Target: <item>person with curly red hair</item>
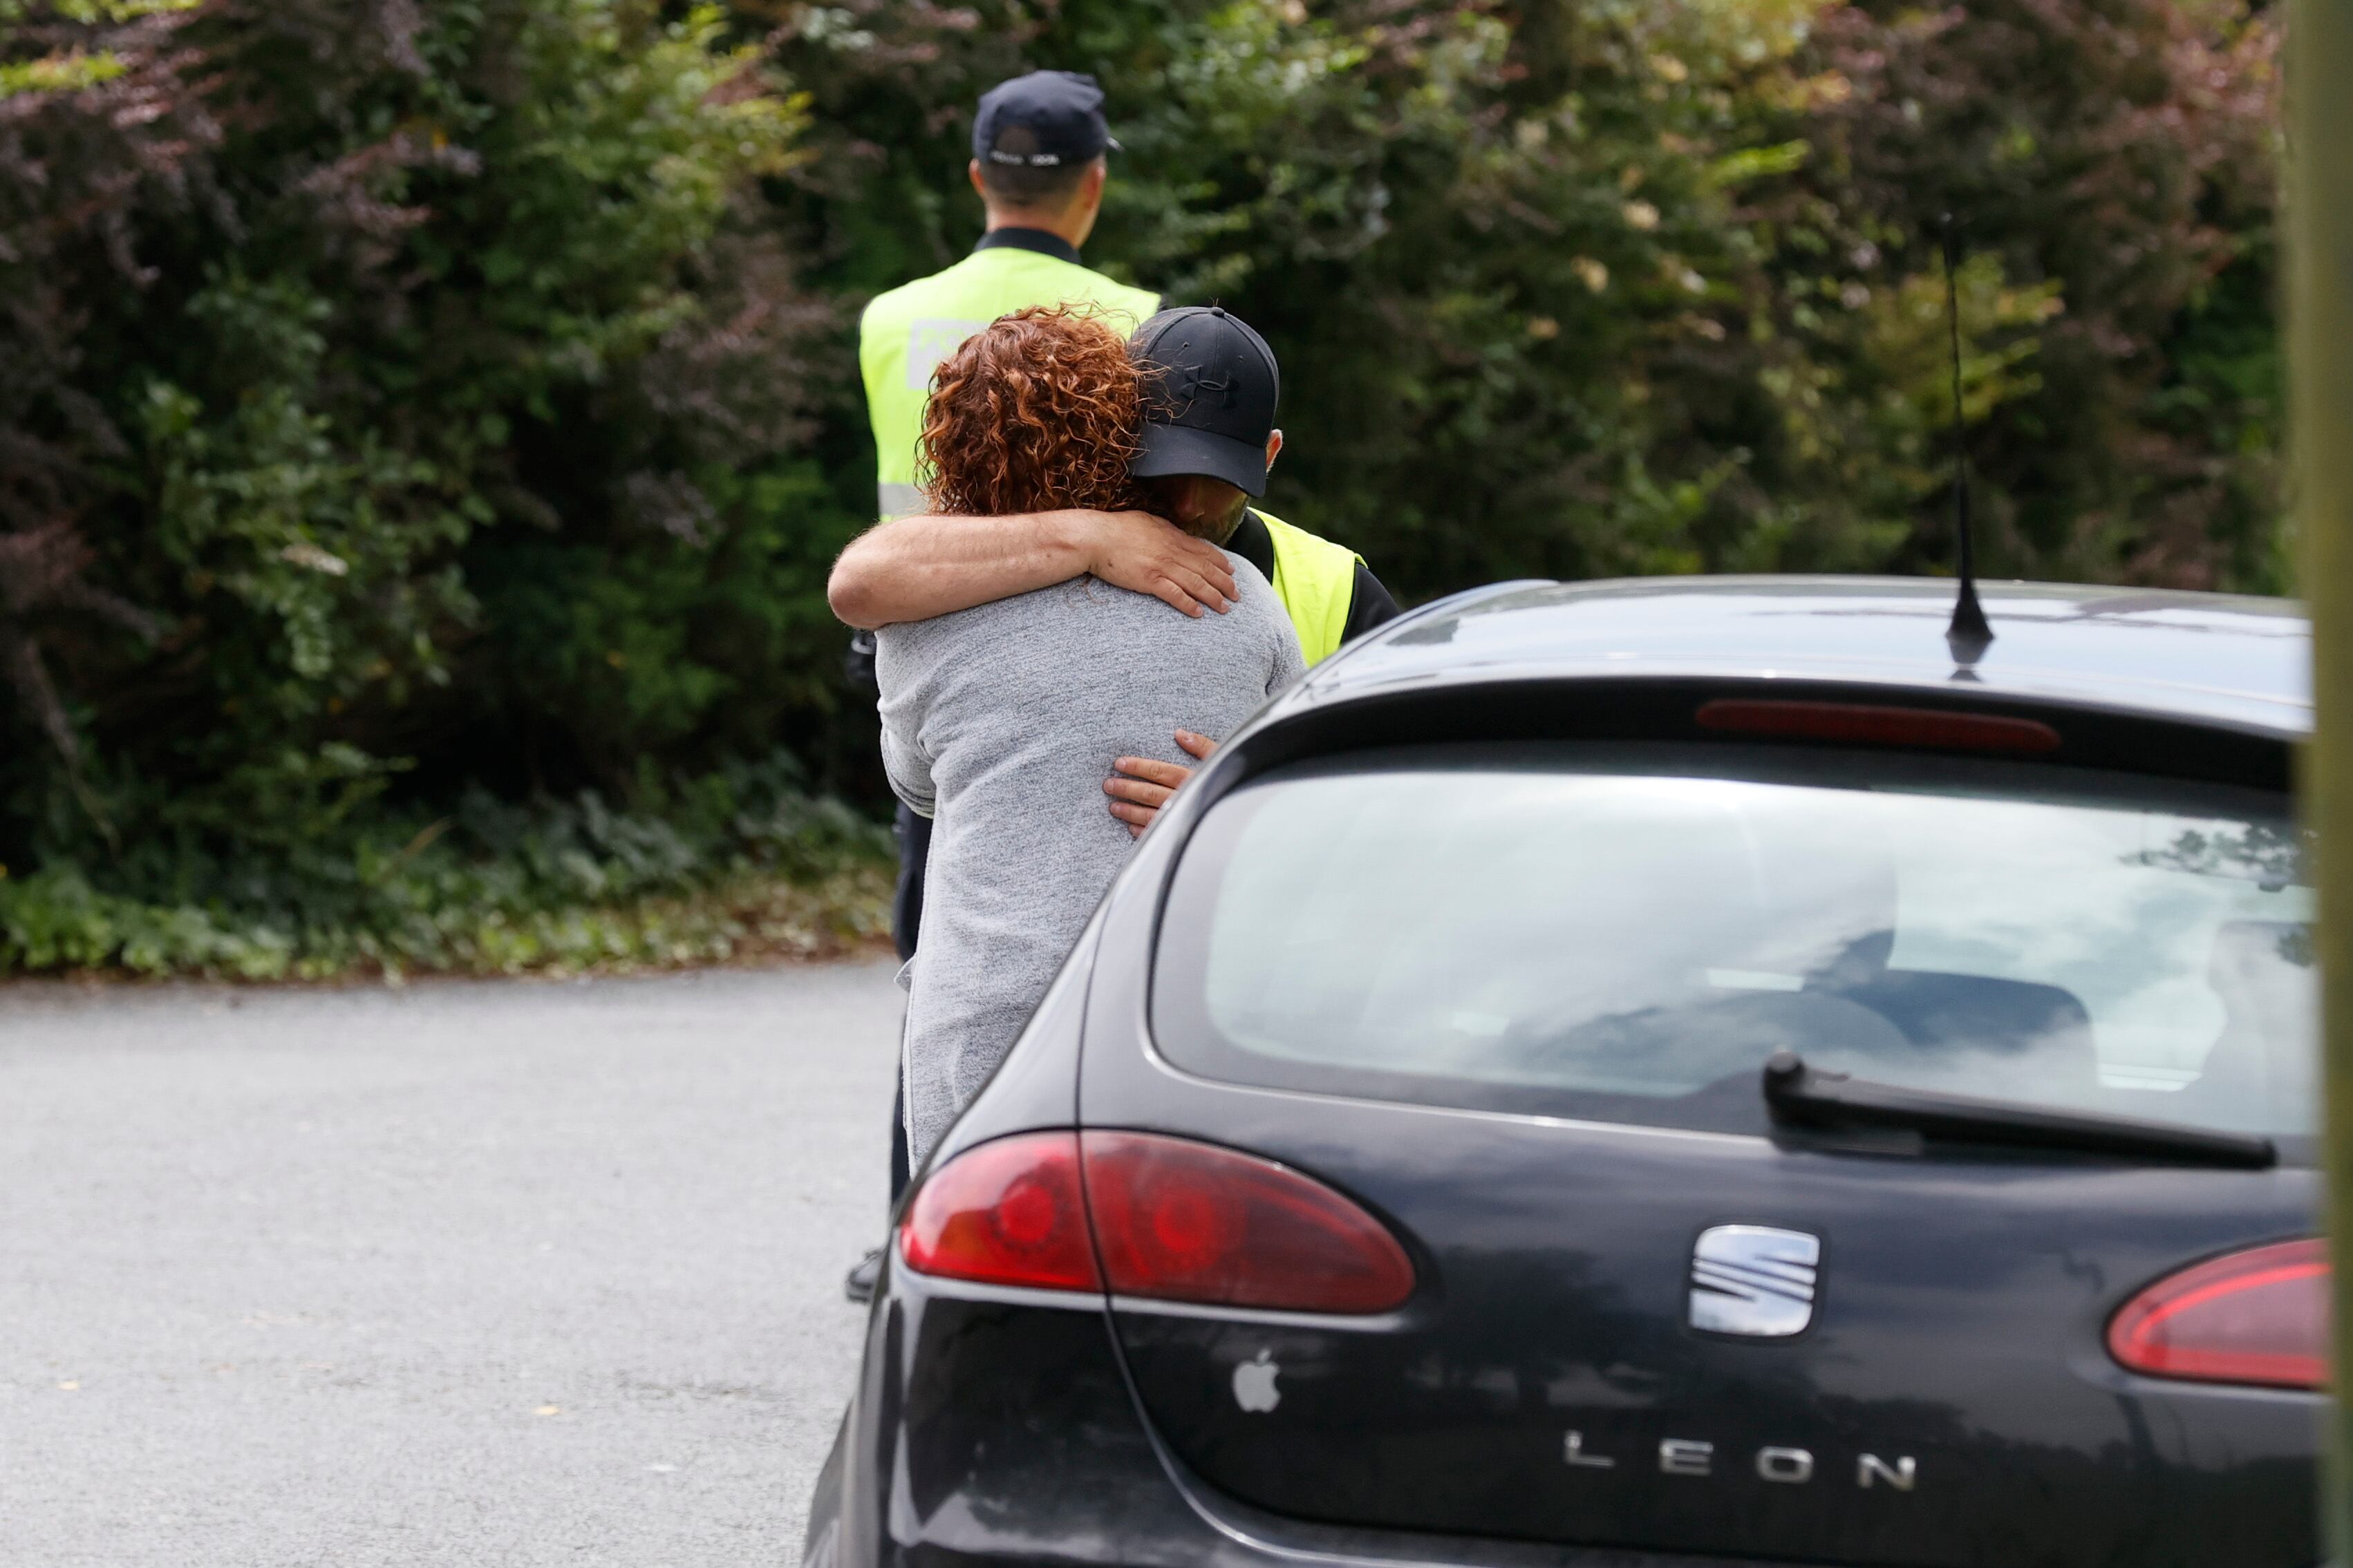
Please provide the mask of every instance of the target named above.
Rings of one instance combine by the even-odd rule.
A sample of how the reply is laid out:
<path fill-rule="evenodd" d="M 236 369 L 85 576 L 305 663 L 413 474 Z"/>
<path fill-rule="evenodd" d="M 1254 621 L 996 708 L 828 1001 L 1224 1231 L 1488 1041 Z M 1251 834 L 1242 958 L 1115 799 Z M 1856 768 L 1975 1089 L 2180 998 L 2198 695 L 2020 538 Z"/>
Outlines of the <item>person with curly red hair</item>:
<path fill-rule="evenodd" d="M 934 378 L 919 444 L 919 482 L 932 509 L 942 514 L 980 517 L 1039 512 L 1061 508 L 1126 510 L 1140 500 L 1129 466 L 1141 448 L 1144 375 L 1129 357 L 1124 338 L 1097 313 L 1080 307 L 1029 307 L 1003 315 L 941 364 Z"/>
<path fill-rule="evenodd" d="M 1127 826 L 1103 812 L 1103 780 L 1121 755 L 1168 756 L 1176 730 L 1220 739 L 1305 670 L 1297 636 L 1265 576 L 1241 558 L 1221 556 L 1235 585 L 1229 613 L 1191 621 L 1154 597 L 1085 576 L 922 621 L 882 626 L 876 652 L 885 769 L 898 795 L 934 823 L 921 942 L 906 971 L 909 992 L 902 1059 L 910 1160 L 915 1167 L 990 1074 L 1035 1007 L 1132 846 Z M 1071 507 L 1113 510 L 1133 506 L 1146 382 L 1118 332 L 1083 310 L 1030 309 L 1011 313 L 971 337 L 936 370 L 926 414 L 920 473 L 929 504 L 944 514 L 997 515 Z"/>

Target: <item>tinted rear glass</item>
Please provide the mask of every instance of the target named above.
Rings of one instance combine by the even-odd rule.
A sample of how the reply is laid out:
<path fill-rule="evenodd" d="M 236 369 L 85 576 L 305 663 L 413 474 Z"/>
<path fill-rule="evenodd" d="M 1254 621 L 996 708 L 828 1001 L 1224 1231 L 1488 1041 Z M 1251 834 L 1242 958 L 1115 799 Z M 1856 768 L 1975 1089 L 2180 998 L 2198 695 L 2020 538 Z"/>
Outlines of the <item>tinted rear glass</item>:
<path fill-rule="evenodd" d="M 1218 803 L 1186 848 L 1164 916 L 1152 999 L 1156 1044 L 1177 1066 L 1230 1080 L 1378 1098 L 1734 1131 L 1764 1130 L 1757 1069 L 1774 1049 L 1795 1048 L 1814 1067 L 1885 1081 L 2218 1128 L 2302 1136 L 2313 1122 L 2316 991 L 2298 841 L 2278 797 L 2051 769 L 1877 755 L 1617 744 L 1394 752 L 1276 772 Z"/>

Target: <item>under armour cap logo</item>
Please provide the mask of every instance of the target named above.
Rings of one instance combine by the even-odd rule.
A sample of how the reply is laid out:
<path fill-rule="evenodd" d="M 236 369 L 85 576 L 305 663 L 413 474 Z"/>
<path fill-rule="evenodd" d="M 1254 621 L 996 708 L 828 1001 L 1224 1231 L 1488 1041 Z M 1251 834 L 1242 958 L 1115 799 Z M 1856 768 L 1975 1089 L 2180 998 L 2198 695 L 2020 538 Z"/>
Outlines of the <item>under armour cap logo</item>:
<path fill-rule="evenodd" d="M 1207 368 L 1199 365 L 1187 365 L 1183 368 L 1176 394 L 1189 405 L 1200 400 L 1204 395 L 1214 395 L 1219 406 L 1230 408 L 1235 405 L 1237 388 L 1234 378 L 1212 379 Z"/>

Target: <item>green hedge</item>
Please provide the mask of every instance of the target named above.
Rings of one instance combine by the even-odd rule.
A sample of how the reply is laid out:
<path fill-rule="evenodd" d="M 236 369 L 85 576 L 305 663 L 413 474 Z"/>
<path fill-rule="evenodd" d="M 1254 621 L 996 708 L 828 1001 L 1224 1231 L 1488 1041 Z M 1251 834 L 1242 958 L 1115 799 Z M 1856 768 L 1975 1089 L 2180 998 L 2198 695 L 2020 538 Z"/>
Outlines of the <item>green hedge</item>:
<path fill-rule="evenodd" d="M 328 978 L 349 973 L 586 971 L 677 966 L 758 957 L 821 955 L 875 947 L 886 937 L 892 868 L 887 831 L 838 802 L 807 795 L 796 761 L 781 754 L 758 766 L 734 765 L 691 781 L 639 780 L 638 809 L 619 809 L 595 792 L 512 804 L 468 788 L 447 814 L 426 818 L 399 809 L 362 812 L 341 832 L 215 866 L 176 856 L 179 889 L 143 897 L 105 890 L 109 869 L 58 860 L 19 877 L 0 867 L 0 970 L 211 973 L 243 979 Z"/>
<path fill-rule="evenodd" d="M 810 899 L 812 929 L 871 930 L 883 847 L 823 797 L 880 811 L 870 708 L 843 686 L 823 572 L 867 517 L 872 472 L 853 371 L 854 319 L 865 297 L 962 253 L 977 224 L 962 176 L 970 102 L 994 79 L 1040 63 L 1099 73 L 1125 146 L 1091 259 L 1182 300 L 1221 300 L 1262 327 L 1284 360 L 1286 451 L 1269 505 L 1359 548 L 1408 599 L 1494 577 L 1725 570 L 1938 570 L 1947 559 L 1944 364 L 1933 224 L 1952 210 L 1968 230 L 1966 408 L 1994 572 L 2275 591 L 2285 586 L 2276 482 L 2278 353 L 2272 318 L 2276 26 L 2245 0 L 1989 0 L 1942 13 L 1877 0 L 1385 0 L 675 5 L 636 1 L 0 0 L 0 965 L 282 973 L 662 961 L 760 950 L 763 900 Z M 807 843 L 713 815 L 705 797 L 792 803 Z M 797 756 L 797 783 L 745 760 Z"/>

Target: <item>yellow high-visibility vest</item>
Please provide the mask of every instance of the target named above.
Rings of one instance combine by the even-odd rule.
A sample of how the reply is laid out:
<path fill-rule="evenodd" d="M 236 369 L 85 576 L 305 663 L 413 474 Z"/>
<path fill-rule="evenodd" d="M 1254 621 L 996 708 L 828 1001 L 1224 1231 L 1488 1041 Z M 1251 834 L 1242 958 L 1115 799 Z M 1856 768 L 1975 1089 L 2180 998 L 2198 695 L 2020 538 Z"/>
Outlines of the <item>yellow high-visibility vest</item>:
<path fill-rule="evenodd" d="M 860 323 L 860 363 L 877 452 L 879 515 L 885 520 L 922 510 L 923 500 L 916 487 L 917 452 L 933 373 L 971 335 L 1008 311 L 1030 306 L 1093 305 L 1103 311 L 1106 323 L 1124 339 L 1158 309 L 1157 294 L 1123 285 L 1074 262 L 1014 243 L 987 246 L 944 270 L 881 294 L 867 307 Z"/>
<path fill-rule="evenodd" d="M 1272 584 L 1297 632 L 1305 662 L 1312 667 L 1336 651 L 1342 643 L 1354 595 L 1358 554 L 1252 508 L 1266 527 L 1271 542 L 1274 569 Z"/>

